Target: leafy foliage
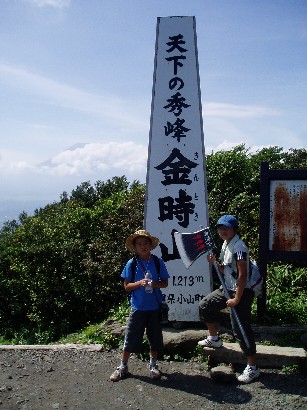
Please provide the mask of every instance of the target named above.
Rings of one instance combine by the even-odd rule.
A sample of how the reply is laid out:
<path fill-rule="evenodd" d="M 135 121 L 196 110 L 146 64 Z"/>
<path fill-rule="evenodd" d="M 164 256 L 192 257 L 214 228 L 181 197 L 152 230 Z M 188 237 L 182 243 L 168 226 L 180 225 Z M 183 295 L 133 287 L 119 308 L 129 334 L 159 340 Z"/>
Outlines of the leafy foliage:
<path fill-rule="evenodd" d="M 211 231 L 216 232 L 215 224 L 221 215 L 228 213 L 235 215 L 239 218 L 241 231 L 243 232 L 242 238 L 248 242 L 250 247 L 253 247 L 257 251 L 257 243 L 259 216 L 260 176 L 260 163 L 256 172 L 247 150 L 244 145 L 239 145 L 231 151 L 221 151 L 214 153 L 207 157 L 207 162 L 206 166 L 207 170 L 208 188 L 208 204 L 209 210 Z M 218 245 L 219 239 L 216 233 L 215 240 Z"/>
<path fill-rule="evenodd" d="M 211 231 L 216 232 L 215 224 L 221 215 L 227 213 L 235 215 L 239 220 L 240 225 L 241 237 L 248 245 L 254 258 L 257 258 L 259 247 L 259 234 L 258 229 L 260 222 L 259 218 L 260 208 L 260 172 L 261 162 L 269 162 L 271 169 L 307 169 L 307 149 L 291 149 L 285 153 L 281 147 L 273 147 L 265 148 L 253 154 L 242 144 L 228 151 L 219 151 L 207 156 L 206 165 L 208 196 L 208 204 L 209 210 Z M 216 244 L 219 244 L 219 239 L 216 233 Z"/>
<path fill-rule="evenodd" d="M 89 181 L 77 186 L 70 195 L 64 191 L 59 201 L 36 210 L 33 217 L 21 212 L 19 220 L 7 222 L 0 231 L 0 331 L 3 340 L 11 340 L 17 343 L 45 343 L 80 329 L 87 325 L 105 320 L 116 306 L 124 306 L 127 299 L 120 280 L 119 275 L 130 254 L 125 250 L 124 243 L 130 233 L 143 227 L 145 186 L 136 181 L 130 184 L 123 175 L 104 182 L 98 181 L 92 186 Z M 285 152 L 279 147 L 265 148 L 253 154 L 242 144 L 231 150 L 212 153 L 206 157 L 206 166 L 208 189 L 208 200 L 211 230 L 215 232 L 215 222 L 223 213 L 231 213 L 239 218 L 242 238 L 248 243 L 253 255 L 258 256 L 259 201 L 260 195 L 260 165 L 262 161 L 269 161 L 271 168 L 280 169 L 307 168 L 307 151 L 303 149 Z M 301 323 L 306 320 L 306 292 L 303 284 L 304 267 L 294 269 L 293 265 L 272 265 L 268 276 L 267 289 L 268 299 L 267 320 L 276 323 Z M 100 335 L 107 340 L 109 335 Z M 220 245 L 216 234 L 216 245 Z M 92 328 L 91 337 L 96 332 Z M 110 346 L 115 341 L 109 340 Z M 122 316 L 126 315 L 123 308 Z"/>
<path fill-rule="evenodd" d="M 301 267 L 294 268 L 293 265 L 279 265 L 272 263 L 267 273 L 267 288 L 266 311 L 266 322 L 273 324 L 291 323 L 305 325 L 307 322 L 307 314 L 306 303 L 307 299 L 306 280 L 306 269 Z"/>
<path fill-rule="evenodd" d="M 71 198 L 49 205 L 37 212 L 35 217 L 26 217 L 20 226 L 8 224 L 1 232 L 0 243 L 0 330 L 13 338 L 19 333 L 22 340 L 26 328 L 28 341 L 34 341 L 43 338 L 45 342 L 56 339 L 61 335 L 82 327 L 90 321 L 98 321 L 104 318 L 112 307 L 124 299 L 119 274 L 128 257 L 127 252 L 122 252 L 125 238 L 133 231 L 143 225 L 144 186 L 136 182 L 130 186 L 124 177 L 103 183 L 96 183 L 96 189 L 92 189 L 87 182 L 73 191 Z M 87 201 L 85 193 L 90 194 Z"/>

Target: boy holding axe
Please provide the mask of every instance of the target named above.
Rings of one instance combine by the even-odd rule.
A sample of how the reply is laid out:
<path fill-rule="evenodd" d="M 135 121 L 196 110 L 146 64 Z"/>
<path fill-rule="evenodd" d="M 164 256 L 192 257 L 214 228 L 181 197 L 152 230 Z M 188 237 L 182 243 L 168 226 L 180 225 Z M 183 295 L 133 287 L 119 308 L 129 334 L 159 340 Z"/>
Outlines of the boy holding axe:
<path fill-rule="evenodd" d="M 249 252 L 247 247 L 243 241 L 238 237 L 238 221 L 233 215 L 224 215 L 217 222 L 218 235 L 224 240 L 221 251 L 220 258 L 220 264 L 212 253 L 208 254 L 207 258 L 210 264 L 214 264 L 224 278 L 224 285 L 214 291 L 201 300 L 199 307 L 200 319 L 205 322 L 210 336 L 198 343 L 200 346 L 218 348 L 223 344 L 217 333 L 217 324 L 219 320 L 219 311 L 227 307 L 231 308 L 231 319 L 233 331 L 239 340 L 240 346 L 247 359 L 247 365 L 244 371 L 238 378 L 239 382 L 244 383 L 249 383 L 260 375 L 260 371 L 256 366 L 256 347 L 253 332 L 251 326 L 251 309 L 254 296 L 254 291 L 247 286 L 247 281 L 249 266 Z"/>

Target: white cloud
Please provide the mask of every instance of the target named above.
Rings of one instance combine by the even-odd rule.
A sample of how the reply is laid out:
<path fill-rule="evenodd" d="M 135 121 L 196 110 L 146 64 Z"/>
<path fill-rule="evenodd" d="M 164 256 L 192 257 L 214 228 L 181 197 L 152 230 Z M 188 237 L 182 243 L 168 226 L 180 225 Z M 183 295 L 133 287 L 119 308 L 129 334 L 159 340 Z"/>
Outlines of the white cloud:
<path fill-rule="evenodd" d="M 241 142 L 231 142 L 227 140 L 224 140 L 224 141 L 213 147 L 214 146 L 210 146 L 206 147 L 206 155 L 208 155 L 212 153 L 213 152 L 222 151 L 226 151 L 230 150 L 235 147 L 241 144 Z"/>
<path fill-rule="evenodd" d="M 61 9 L 69 6 L 71 0 L 24 0 L 27 2 L 39 7 L 43 7 L 47 6 Z"/>
<path fill-rule="evenodd" d="M 1 191 L 2 197 L 11 200 L 29 200 L 38 199 L 51 202 L 54 198 L 58 198 L 63 191 L 69 192 L 82 182 L 89 181 L 92 183 L 99 180 L 105 181 L 116 176 L 120 176 L 125 175 L 129 181 L 139 180 L 143 183 L 146 179 L 147 153 L 147 146 L 142 145 L 131 142 L 110 143 L 102 144 L 93 143 L 87 144 L 78 144 L 74 147 L 60 153 L 44 163 L 36 164 L 34 162 L 18 160 L 7 162 L 4 167 L 3 161 L 0 162 L 0 167 Z"/>
<path fill-rule="evenodd" d="M 79 176 L 93 174 L 101 171 L 105 171 L 123 174 L 130 174 L 146 172 L 147 156 L 147 147 L 133 142 L 112 142 L 103 144 L 96 143 L 81 144 L 75 148 L 69 149 L 62 152 L 45 162 L 38 165 L 30 164 L 24 161 L 18 161 L 6 165 L 6 173 L 9 169 L 15 173 L 30 171 L 39 174 L 65 176 Z M 2 170 L 4 170 L 4 166 L 1 166 Z"/>
<path fill-rule="evenodd" d="M 272 116 L 276 116 L 280 115 L 279 112 L 271 108 L 267 107 L 248 105 L 241 105 L 222 103 L 218 103 L 210 102 L 203 105 L 203 111 L 204 117 L 217 117 L 240 118 L 255 118 Z"/>

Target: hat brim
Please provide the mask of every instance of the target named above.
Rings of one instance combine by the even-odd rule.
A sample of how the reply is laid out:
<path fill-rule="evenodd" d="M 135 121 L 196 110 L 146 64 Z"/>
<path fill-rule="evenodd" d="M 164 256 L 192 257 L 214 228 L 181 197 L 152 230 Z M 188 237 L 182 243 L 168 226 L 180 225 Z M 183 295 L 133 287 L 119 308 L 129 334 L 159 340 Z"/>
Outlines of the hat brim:
<path fill-rule="evenodd" d="M 222 226 L 230 227 L 235 228 L 238 226 L 235 226 L 227 222 L 224 223 L 220 223 L 216 225 L 217 227 Z"/>
<path fill-rule="evenodd" d="M 150 235 L 148 234 L 134 233 L 129 236 L 126 241 L 125 244 L 126 247 L 130 252 L 135 253 L 136 250 L 133 243 L 136 238 L 139 237 L 145 237 L 150 239 L 151 241 L 151 248 L 152 250 L 156 248 L 160 242 L 158 238 Z"/>

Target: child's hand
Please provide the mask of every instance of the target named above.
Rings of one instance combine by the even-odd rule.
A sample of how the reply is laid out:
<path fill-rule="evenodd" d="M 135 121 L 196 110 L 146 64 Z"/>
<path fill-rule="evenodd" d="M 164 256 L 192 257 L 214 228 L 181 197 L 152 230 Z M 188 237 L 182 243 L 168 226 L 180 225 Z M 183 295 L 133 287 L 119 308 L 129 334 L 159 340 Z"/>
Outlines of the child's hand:
<path fill-rule="evenodd" d="M 143 279 L 139 281 L 141 286 L 143 286 L 144 287 L 148 285 L 150 281 L 147 279 Z"/>
<path fill-rule="evenodd" d="M 233 299 L 228 299 L 226 302 L 227 307 L 231 307 L 230 308 L 234 307 L 238 304 L 240 300 L 239 300 L 235 298 L 231 298 Z"/>
<path fill-rule="evenodd" d="M 216 260 L 216 259 L 215 255 L 211 254 L 208 254 L 207 257 L 208 262 L 211 264 L 213 264 Z"/>

